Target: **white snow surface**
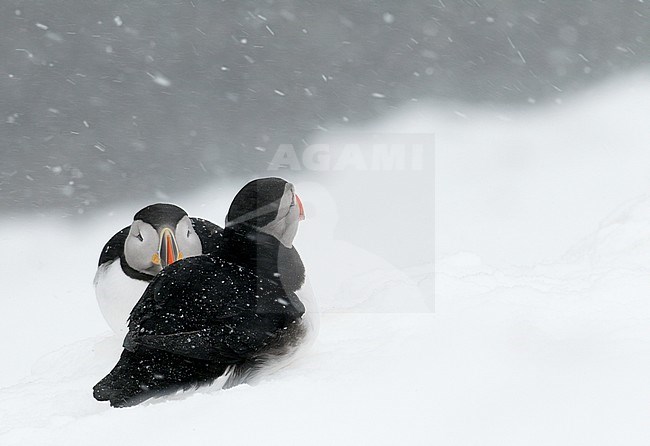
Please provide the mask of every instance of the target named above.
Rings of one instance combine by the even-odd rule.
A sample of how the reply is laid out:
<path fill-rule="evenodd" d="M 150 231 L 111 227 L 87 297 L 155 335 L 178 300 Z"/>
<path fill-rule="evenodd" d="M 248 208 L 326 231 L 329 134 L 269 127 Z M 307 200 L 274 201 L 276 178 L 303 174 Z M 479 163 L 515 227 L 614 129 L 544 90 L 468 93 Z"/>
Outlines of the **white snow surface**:
<path fill-rule="evenodd" d="M 407 215 L 393 215 L 382 194 L 385 189 L 356 185 L 353 171 L 328 182 L 293 178 L 308 214 L 296 240 L 322 311 L 320 334 L 312 348 L 293 363 L 255 385 L 243 385 L 224 391 L 207 387 L 151 401 L 129 409 L 113 409 L 92 399 L 92 386 L 110 370 L 122 349 L 104 323 L 93 295 L 92 282 L 100 250 L 109 236 L 125 225 L 144 202 L 118 208 L 91 221 L 64 223 L 48 216 L 0 222 L 0 269 L 5 290 L 0 309 L 0 330 L 3 358 L 0 368 L 0 445 L 230 444 L 543 445 L 647 445 L 650 441 L 650 188 L 649 162 L 650 81 L 646 73 L 613 82 L 558 104 L 539 106 L 536 111 L 480 109 L 454 103 L 407 107 L 363 130 L 436 134 L 436 175 L 428 183 L 386 185 L 405 189 L 435 187 L 436 253 L 417 251 L 422 232 L 408 230 L 402 223 L 411 219 L 417 228 L 434 215 L 420 208 Z M 169 197 L 191 214 L 222 223 L 229 201 L 243 183 L 217 186 L 188 197 Z M 361 220 L 348 218 L 365 205 L 369 214 L 383 210 L 386 220 L 363 225 L 367 241 L 356 242 L 350 229 Z"/>

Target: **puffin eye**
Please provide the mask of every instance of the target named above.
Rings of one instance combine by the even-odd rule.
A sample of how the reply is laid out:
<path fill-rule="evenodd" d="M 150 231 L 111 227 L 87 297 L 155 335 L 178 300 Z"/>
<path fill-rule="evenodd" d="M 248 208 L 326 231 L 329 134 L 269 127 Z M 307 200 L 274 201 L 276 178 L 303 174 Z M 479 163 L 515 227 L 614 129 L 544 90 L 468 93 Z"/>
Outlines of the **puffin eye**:
<path fill-rule="evenodd" d="M 190 238 L 191 234 L 191 232 L 188 228 L 187 234 L 187 238 Z"/>
<path fill-rule="evenodd" d="M 143 240 L 143 238 L 141 234 L 139 233 L 136 235 L 133 236 L 136 237 L 141 243 Z"/>

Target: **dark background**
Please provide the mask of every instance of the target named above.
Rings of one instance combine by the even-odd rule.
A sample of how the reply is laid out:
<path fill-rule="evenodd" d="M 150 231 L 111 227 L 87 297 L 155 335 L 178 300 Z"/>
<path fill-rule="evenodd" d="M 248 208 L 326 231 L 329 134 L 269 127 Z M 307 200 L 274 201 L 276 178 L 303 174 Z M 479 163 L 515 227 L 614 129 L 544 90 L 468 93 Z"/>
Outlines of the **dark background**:
<path fill-rule="evenodd" d="M 62 216 L 89 212 L 127 198 L 163 196 L 171 190 L 188 190 L 235 175 L 264 173 L 279 144 L 293 143 L 302 148 L 318 132 L 357 126 L 410 101 L 461 101 L 534 107 L 584 88 L 605 78 L 640 67 L 650 56 L 649 2 L 634 0 L 576 0 L 369 1 L 347 0 L 307 1 L 182 0 L 174 1 L 74 0 L 2 0 L 0 12 L 0 213 L 54 210 Z"/>

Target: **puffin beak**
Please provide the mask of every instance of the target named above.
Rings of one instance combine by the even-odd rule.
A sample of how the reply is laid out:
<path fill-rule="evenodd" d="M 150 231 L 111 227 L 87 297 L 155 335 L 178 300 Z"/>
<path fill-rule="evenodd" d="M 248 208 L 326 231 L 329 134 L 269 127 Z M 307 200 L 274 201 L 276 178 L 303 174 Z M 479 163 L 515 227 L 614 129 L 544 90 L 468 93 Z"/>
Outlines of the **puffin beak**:
<path fill-rule="evenodd" d="M 299 221 L 301 221 L 305 220 L 305 214 L 303 205 L 298 195 L 297 194 L 295 195 L 297 206 L 298 204 L 299 210 Z"/>
<path fill-rule="evenodd" d="M 182 255 L 179 250 L 173 232 L 168 228 L 164 228 L 160 234 L 160 241 L 158 254 L 160 259 L 160 263 L 163 268 L 182 258 Z"/>

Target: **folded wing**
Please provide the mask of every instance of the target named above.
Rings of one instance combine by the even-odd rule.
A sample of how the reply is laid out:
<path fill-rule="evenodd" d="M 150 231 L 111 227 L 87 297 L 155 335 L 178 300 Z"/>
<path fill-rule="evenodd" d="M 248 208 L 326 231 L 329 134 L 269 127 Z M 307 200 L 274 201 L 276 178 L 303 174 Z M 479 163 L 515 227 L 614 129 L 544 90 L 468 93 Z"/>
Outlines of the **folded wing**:
<path fill-rule="evenodd" d="M 304 312 L 304 308 L 294 293 L 286 293 L 280 284 L 257 276 L 252 272 L 228 262 L 208 256 L 200 256 L 186 259 L 169 266 L 154 279 L 132 312 L 129 324 L 129 332 L 124 343 L 125 349 L 133 351 L 139 346 L 162 351 L 189 358 L 229 364 L 240 363 L 282 341 L 297 324 Z"/>

